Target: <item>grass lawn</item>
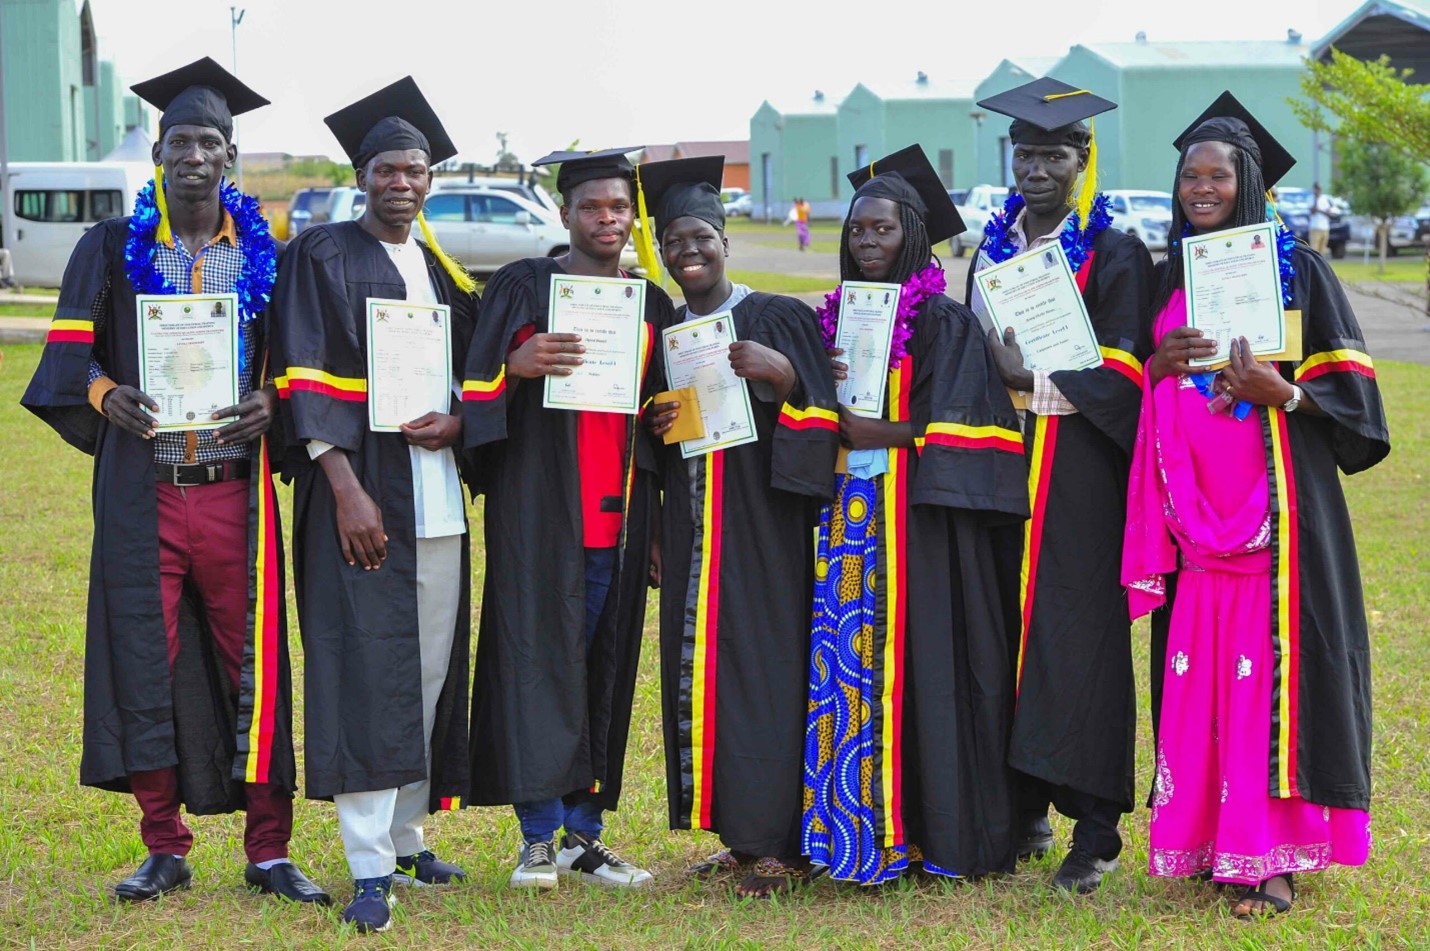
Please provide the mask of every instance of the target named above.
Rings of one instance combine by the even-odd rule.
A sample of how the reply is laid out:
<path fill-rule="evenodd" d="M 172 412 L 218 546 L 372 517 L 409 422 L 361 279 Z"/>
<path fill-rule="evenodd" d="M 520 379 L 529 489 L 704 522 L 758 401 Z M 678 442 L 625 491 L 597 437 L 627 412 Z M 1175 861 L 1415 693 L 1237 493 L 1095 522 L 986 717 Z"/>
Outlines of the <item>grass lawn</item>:
<path fill-rule="evenodd" d="M 0 301 L 0 317 L 42 317 L 48 319 L 53 317 L 55 309 L 55 304 L 25 303 L 11 303 Z"/>
<path fill-rule="evenodd" d="M 1397 448 L 1382 466 L 1348 481 L 1371 625 L 1375 685 L 1375 846 L 1368 867 L 1303 876 L 1294 914 L 1249 925 L 1229 918 L 1221 894 L 1208 886 L 1149 878 L 1146 872 L 1146 809 L 1128 817 L 1123 865 L 1091 899 L 1071 900 L 1046 888 L 1058 857 L 1047 858 L 1007 878 L 972 884 L 907 882 L 866 890 L 825 882 L 781 902 L 735 904 L 727 888 L 686 883 L 680 869 L 717 848 L 713 836 L 667 831 L 653 609 L 647 626 L 622 810 L 608 818 L 610 843 L 657 873 L 656 886 L 638 894 L 568 886 L 540 898 L 503 889 L 519 843 L 515 823 L 507 809 L 485 808 L 435 816 L 427 826 L 433 848 L 466 866 L 470 879 L 461 887 L 402 892 L 395 931 L 362 939 L 339 928 L 334 910 L 286 906 L 243 892 L 240 816 L 196 818 L 195 887 L 152 906 L 119 907 L 107 897 L 107 889 L 144 858 L 131 799 L 78 787 L 85 603 L 90 539 L 89 462 L 16 404 L 38 358 L 39 346 L 15 346 L 0 370 L 0 684 L 0 946 L 20 948 L 300 947 L 304 948 L 681 947 L 1120 948 L 1345 948 L 1424 947 L 1430 930 L 1430 759 L 1424 726 L 1430 717 L 1425 629 L 1430 618 L 1426 580 L 1430 368 L 1387 361 L 1378 367 Z M 351 893 L 332 805 L 298 801 L 293 854 L 343 905 Z M 1145 713 L 1145 627 L 1135 633 L 1143 711 L 1139 734 L 1139 788 L 1151 780 L 1149 729 Z M 301 652 L 294 634 L 295 682 L 301 684 Z M 1058 819 L 1054 828 L 1065 845 L 1069 824 Z M 301 692 L 294 724 L 302 737 Z"/>
<path fill-rule="evenodd" d="M 760 221 L 744 218 L 735 218 L 727 220 L 726 233 L 741 240 L 767 246 L 786 247 L 794 251 L 798 245 L 794 225 L 782 225 L 782 219 L 767 225 Z M 839 221 L 813 221 L 809 223 L 811 235 L 810 251 L 837 254 L 842 225 Z"/>
<path fill-rule="evenodd" d="M 1386 258 L 1385 271 L 1381 271 L 1378 257 L 1373 255 L 1368 263 L 1362 261 L 1359 255 L 1352 254 L 1345 258 L 1330 263 L 1341 280 L 1350 283 L 1385 282 L 1426 285 L 1426 260 L 1423 254 L 1407 254 Z"/>
<path fill-rule="evenodd" d="M 733 283 L 743 283 L 761 292 L 779 294 L 795 294 L 817 292 L 828 292 L 834 290 L 834 283 L 826 279 L 757 271 L 729 270 L 726 275 Z M 679 289 L 672 279 L 667 288 L 673 293 L 679 293 Z"/>

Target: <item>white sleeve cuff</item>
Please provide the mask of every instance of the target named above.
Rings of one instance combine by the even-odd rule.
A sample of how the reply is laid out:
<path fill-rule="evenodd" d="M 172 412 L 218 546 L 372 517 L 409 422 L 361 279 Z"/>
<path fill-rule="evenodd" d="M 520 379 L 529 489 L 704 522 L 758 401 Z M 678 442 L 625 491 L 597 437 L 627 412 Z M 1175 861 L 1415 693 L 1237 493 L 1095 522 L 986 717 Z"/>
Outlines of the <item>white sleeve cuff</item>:
<path fill-rule="evenodd" d="M 311 460 L 317 460 L 324 453 L 334 448 L 333 444 L 321 440 L 311 439 L 306 443 L 306 447 Z"/>

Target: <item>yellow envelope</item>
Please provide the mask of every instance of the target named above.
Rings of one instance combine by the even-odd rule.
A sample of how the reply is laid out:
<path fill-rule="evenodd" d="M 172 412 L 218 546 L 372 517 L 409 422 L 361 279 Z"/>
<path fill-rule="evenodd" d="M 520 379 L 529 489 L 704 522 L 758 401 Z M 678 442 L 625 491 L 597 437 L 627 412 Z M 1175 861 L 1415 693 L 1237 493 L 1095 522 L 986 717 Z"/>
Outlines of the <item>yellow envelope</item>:
<path fill-rule="evenodd" d="M 700 413 L 697 392 L 692 386 L 680 389 L 658 393 L 652 399 L 652 405 L 675 401 L 680 403 L 679 411 L 670 430 L 664 434 L 663 440 L 666 445 L 693 439 L 703 438 L 705 434 L 703 423 Z"/>
<path fill-rule="evenodd" d="M 1024 410 L 1028 410 L 1028 400 L 1030 395 L 1026 392 L 1008 388 L 1007 392 L 1015 409 Z"/>
<path fill-rule="evenodd" d="M 842 445 L 837 448 L 837 452 L 835 472 L 838 474 L 849 474 L 848 463 L 850 450 Z"/>

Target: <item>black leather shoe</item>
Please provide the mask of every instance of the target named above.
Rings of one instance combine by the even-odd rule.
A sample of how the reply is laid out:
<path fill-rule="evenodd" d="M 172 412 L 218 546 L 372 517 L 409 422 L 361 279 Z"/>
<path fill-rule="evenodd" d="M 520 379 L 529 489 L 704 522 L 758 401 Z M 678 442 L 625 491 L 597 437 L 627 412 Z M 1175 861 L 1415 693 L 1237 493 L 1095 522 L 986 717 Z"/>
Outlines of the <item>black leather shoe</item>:
<path fill-rule="evenodd" d="M 1023 861 L 1040 859 L 1053 849 L 1054 840 L 1049 821 L 1045 814 L 1028 821 L 1020 831 L 1017 847 L 1017 861 Z"/>
<path fill-rule="evenodd" d="M 114 889 L 116 898 L 123 901 L 149 901 L 176 890 L 189 888 L 193 874 L 185 858 L 166 854 L 154 854 L 144 861 L 133 875 L 117 884 Z"/>
<path fill-rule="evenodd" d="M 251 862 L 247 865 L 244 875 L 247 885 L 265 894 L 272 894 L 291 901 L 303 903 L 313 903 L 326 906 L 332 904 L 332 899 L 327 893 L 313 883 L 294 863 L 279 863 L 266 871 Z"/>
<path fill-rule="evenodd" d="M 1105 874 L 1118 868 L 1118 859 L 1102 860 L 1074 844 L 1052 880 L 1054 888 L 1074 894 L 1089 894 L 1097 890 Z"/>

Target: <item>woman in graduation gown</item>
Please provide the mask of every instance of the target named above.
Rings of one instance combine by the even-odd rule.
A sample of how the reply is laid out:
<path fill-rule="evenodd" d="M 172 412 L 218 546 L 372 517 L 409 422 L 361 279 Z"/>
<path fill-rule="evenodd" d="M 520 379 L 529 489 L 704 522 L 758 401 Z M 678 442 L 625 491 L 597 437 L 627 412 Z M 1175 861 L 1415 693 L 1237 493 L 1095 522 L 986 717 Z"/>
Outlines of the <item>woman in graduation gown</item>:
<path fill-rule="evenodd" d="M 804 851 L 839 878 L 873 885 L 897 876 L 913 862 L 934 873 L 971 876 L 1012 869 L 1014 858 L 1012 788 L 1006 760 L 1013 699 L 1008 631 L 1016 621 L 1017 564 L 998 543 L 1000 529 L 1018 525 L 1029 514 L 1023 446 L 1015 413 L 972 312 L 943 295 L 944 278 L 930 247 L 962 230 L 962 223 L 921 149 L 913 145 L 848 176 L 858 189 L 841 238 L 841 277 L 902 285 L 881 419 L 864 418 L 841 407 L 841 438 L 849 449 L 848 473 L 837 476 L 835 502 L 823 510 L 819 527 L 805 765 Z M 826 343 L 832 345 L 839 297 L 836 291 L 820 313 Z"/>
<path fill-rule="evenodd" d="M 672 828 L 716 831 L 727 848 L 692 869 L 697 875 L 744 871 L 737 895 L 765 897 L 807 877 L 809 864 L 800 854 L 803 731 L 809 642 L 809 594 L 815 565 L 810 540 L 820 502 L 830 500 L 838 441 L 837 404 L 832 374 L 813 310 L 797 300 L 732 284 L 724 272 L 728 248 L 720 191 L 723 157 L 644 164 L 641 170 L 666 268 L 685 292 L 686 304 L 676 314 L 677 323 L 727 311 L 736 337 L 727 357 L 736 375 L 746 380 L 758 440 L 683 460 L 678 442 L 660 448 L 662 482 L 661 665 L 669 808 Z M 692 408 L 662 402 L 648 414 L 651 432 L 659 437 Z"/>
<path fill-rule="evenodd" d="M 1134 618 L 1164 604 L 1170 575 L 1178 578 L 1165 639 L 1154 643 L 1154 680 L 1161 684 L 1149 851 L 1154 876 L 1201 876 L 1243 885 L 1232 910 L 1240 916 L 1286 912 L 1295 896 L 1293 873 L 1364 863 L 1369 850 L 1370 660 L 1367 630 L 1350 519 L 1336 470 L 1351 474 L 1372 467 L 1389 453 L 1389 439 L 1373 367 L 1355 317 L 1330 267 L 1277 220 L 1277 255 L 1287 321 L 1300 321 L 1303 349 L 1275 362 L 1255 362 L 1244 338 L 1230 342 L 1230 364 L 1218 372 L 1197 372 L 1187 361 L 1215 354 L 1216 345 L 1188 325 L 1179 241 L 1160 265 L 1153 331 L 1157 349 L 1148 367 L 1130 485 L 1123 574 Z M 1199 234 L 1268 221 L 1266 192 L 1295 162 L 1229 92 L 1224 94 L 1180 136 L 1172 235 Z"/>

